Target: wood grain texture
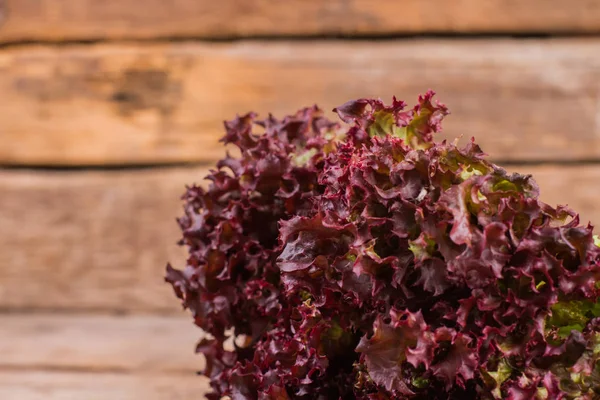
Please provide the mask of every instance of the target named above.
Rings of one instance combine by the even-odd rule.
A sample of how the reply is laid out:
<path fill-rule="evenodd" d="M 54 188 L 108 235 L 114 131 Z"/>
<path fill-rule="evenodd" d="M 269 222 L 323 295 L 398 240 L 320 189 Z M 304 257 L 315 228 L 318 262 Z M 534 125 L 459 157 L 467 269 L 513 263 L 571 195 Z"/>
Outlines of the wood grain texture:
<path fill-rule="evenodd" d="M 193 374 L 204 367 L 204 359 L 193 352 L 202 333 L 187 316 L 172 317 L 143 315 L 115 316 L 96 315 L 26 314 L 2 314 L 0 318 L 0 351 L 2 355 L 0 362 L 0 370 L 83 371 L 105 373 L 138 373 Z"/>
<path fill-rule="evenodd" d="M 140 315 L 127 316 L 39 314 L 2 314 L 0 318 L 0 370 L 38 370 L 51 371 L 117 373 L 194 374 L 204 367 L 204 358 L 194 353 L 196 344 L 202 335 L 200 329 L 194 326 L 191 318 L 158 316 Z"/>
<path fill-rule="evenodd" d="M 72 372 L 16 371 L 0 371 L 0 398 L 4 400 L 147 400 L 179 400 L 202 399 L 209 389 L 206 378 L 196 376 L 192 374 L 180 375 L 156 375 Z"/>
<path fill-rule="evenodd" d="M 194 353 L 195 345 L 203 334 L 187 316 L 173 317 L 141 315 L 129 316 L 42 314 L 2 314 L 0 320 L 0 398 L 4 400 L 56 400 L 93 399 L 135 400 L 140 399 L 161 400 L 202 398 L 209 388 L 207 379 L 195 374 L 204 367 L 204 358 Z"/>
<path fill-rule="evenodd" d="M 0 271 L 0 307 L 16 309 L 31 308 L 129 311 L 134 310 L 175 311 L 179 309 L 170 289 L 163 281 L 163 273 L 167 260 L 180 265 L 185 259 L 184 250 L 175 245 L 180 236 L 175 220 L 181 213 L 180 195 L 184 193 L 185 185 L 200 182 L 206 173 L 206 169 L 184 168 L 183 169 L 95 172 L 32 172 L 10 171 L 0 173 Z"/>
<path fill-rule="evenodd" d="M 174 245 L 180 234 L 173 219 L 180 214 L 179 198 L 185 183 L 200 183 L 205 171 L 197 168 L 171 168 L 162 170 L 94 172 L 39 172 L 5 171 L 0 173 L 0 279 L 0 308 L 15 310 L 81 310 L 93 312 L 144 312 L 177 313 L 180 308 L 168 285 L 162 281 L 165 263 L 170 260 L 180 267 L 185 259 L 184 250 Z M 509 170 L 533 174 L 541 188 L 543 200 L 553 205 L 566 203 L 581 213 L 582 222 L 600 223 L 600 209 L 596 206 L 600 194 L 600 166 L 528 166 L 511 166 Z"/>
<path fill-rule="evenodd" d="M 418 94 L 433 87 L 453 113 L 446 121 L 444 137 L 473 136 L 493 158 L 507 160 L 553 160 L 598 159 L 600 155 L 600 39 L 504 40 L 485 40 L 415 40 L 376 42 L 320 41 L 297 42 L 183 43 L 136 45 L 107 45 L 11 48 L 0 52 L 0 90 L 3 95 L 0 110 L 0 164 L 29 165 L 67 165 L 148 164 L 214 160 L 224 153 L 217 140 L 222 134 L 222 121 L 251 110 L 281 116 L 316 102 L 328 111 L 349 99 L 372 96 L 390 101 L 393 94 L 413 104 Z"/>
<path fill-rule="evenodd" d="M 220 38 L 255 36 L 380 35 L 423 33 L 531 33 L 600 32 L 600 6 L 596 0 L 575 0 L 568 2 L 557 0 L 462 0 L 458 1 L 436 0 L 353 0 L 290 0 L 286 1 L 268 0 L 224 0 L 220 1 L 202 0 L 145 0 L 142 7 L 138 0 L 4 0 L 4 20 L 0 30 L 0 41 L 75 40 L 176 37 Z"/>
<path fill-rule="evenodd" d="M 135 400 L 139 399 L 160 400 L 203 398 L 208 389 L 208 379 L 195 375 L 204 365 L 204 358 L 194 353 L 195 345 L 202 335 L 201 331 L 193 325 L 191 318 L 140 315 L 134 316 L 99 316 L 52 314 L 2 314 L 0 320 L 0 398 L 4 400 L 106 400 Z"/>

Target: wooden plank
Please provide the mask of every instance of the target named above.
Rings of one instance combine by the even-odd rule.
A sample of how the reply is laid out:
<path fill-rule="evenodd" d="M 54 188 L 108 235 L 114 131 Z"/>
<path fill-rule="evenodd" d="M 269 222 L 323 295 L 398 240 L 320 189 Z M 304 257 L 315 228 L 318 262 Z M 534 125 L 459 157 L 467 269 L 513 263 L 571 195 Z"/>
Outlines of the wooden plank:
<path fill-rule="evenodd" d="M 34 172 L 12 171 L 0 172 L 0 222 L 0 308 L 25 309 L 31 308 L 129 311 L 134 310 L 151 310 L 159 312 L 172 312 L 180 309 L 169 287 L 163 281 L 163 273 L 167 260 L 180 265 L 185 259 L 184 249 L 174 245 L 180 236 L 175 220 L 182 212 L 179 199 L 187 184 L 201 182 L 207 169 L 197 168 L 96 172 Z"/>
<path fill-rule="evenodd" d="M 377 42 L 298 42 L 182 43 L 8 48 L 0 52 L 0 92 L 4 95 L 0 107 L 0 164 L 29 165 L 70 165 L 147 164 L 214 160 L 224 153 L 217 140 L 222 134 L 222 121 L 249 110 L 281 116 L 316 102 L 328 110 L 350 99 L 370 96 L 381 97 L 389 102 L 394 94 L 412 104 L 419 93 L 434 87 L 453 113 L 446 121 L 444 138 L 475 136 L 495 160 L 554 160 L 599 159 L 600 153 L 600 39 L 573 39 L 544 40 L 416 40 Z"/>
<path fill-rule="evenodd" d="M 179 400 L 202 399 L 209 389 L 206 378 L 190 374 L 182 375 L 135 375 L 84 373 L 25 371 L 0 371 L 0 397 L 4 400 L 137 400 Z"/>
<path fill-rule="evenodd" d="M 129 316 L 38 314 L 1 314 L 0 319 L 0 370 L 32 370 L 79 372 L 115 373 L 194 374 L 204 367 L 204 358 L 194 353 L 195 347 L 202 334 L 187 315 L 176 317 L 140 315 Z"/>
<path fill-rule="evenodd" d="M 600 180 L 600 165 L 573 165 L 569 166 L 551 165 L 534 166 L 530 165 L 520 166 L 509 166 L 507 170 L 524 174 L 532 174 L 540 188 L 540 199 L 553 206 L 558 204 L 567 205 L 580 214 L 581 225 L 586 225 L 588 222 L 597 227 L 595 232 L 600 233 L 600 208 L 597 201 L 600 195 L 600 188 L 598 184 Z"/>
<path fill-rule="evenodd" d="M 15 310 L 71 310 L 174 313 L 179 311 L 179 304 L 168 285 L 162 282 L 164 266 L 168 259 L 181 266 L 185 258 L 184 250 L 174 245 L 180 234 L 173 219 L 180 214 L 179 198 L 185 183 L 200 182 L 205 170 L 194 168 L 173 168 L 161 170 L 90 172 L 38 172 L 8 171 L 0 172 L 0 289 L 0 308 Z M 511 166 L 510 170 L 533 174 L 542 189 L 542 199 L 551 204 L 568 204 L 581 213 L 582 221 L 600 223 L 600 209 L 596 204 L 600 194 L 600 165 L 574 166 Z"/>
<path fill-rule="evenodd" d="M 264 0 L 245 2 L 234 0 L 213 1 L 207 0 L 174 0 L 170 1 L 146 0 L 142 8 L 136 0 L 4 0 L 5 6 L 4 24 L 0 29 L 0 41 L 73 40 L 177 37 L 222 38 L 257 36 L 388 35 L 422 33 L 588 33 L 600 31 L 600 6 L 596 0 L 575 0 L 569 3 L 558 0 L 465 0 L 457 1 L 435 0 L 382 0 L 375 2 L 371 0 L 355 0 L 351 2 L 344 0 L 290 0 L 286 1 Z"/>
<path fill-rule="evenodd" d="M 0 398 L 4 400 L 32 400 L 113 399 L 118 400 L 157 399 L 182 399 L 201 398 L 208 390 L 207 380 L 195 374 L 203 367 L 204 361 L 201 356 L 194 354 L 195 345 L 201 336 L 201 331 L 194 326 L 190 318 L 157 316 L 100 316 L 48 314 L 2 314 L 0 320 Z"/>

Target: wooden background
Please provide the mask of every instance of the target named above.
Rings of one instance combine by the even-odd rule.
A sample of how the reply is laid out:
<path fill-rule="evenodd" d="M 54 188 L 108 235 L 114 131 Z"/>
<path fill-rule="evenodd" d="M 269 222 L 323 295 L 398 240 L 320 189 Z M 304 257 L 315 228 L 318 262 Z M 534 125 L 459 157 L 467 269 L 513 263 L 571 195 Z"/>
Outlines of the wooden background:
<path fill-rule="evenodd" d="M 281 115 L 316 102 L 327 111 L 351 98 L 378 96 L 390 102 L 392 94 L 413 104 L 417 95 L 432 87 L 451 110 L 443 137 L 474 136 L 492 159 L 514 171 L 533 174 L 542 188 L 542 199 L 552 204 L 567 203 L 580 212 L 584 221 L 600 222 L 600 51 L 600 3 L 596 0 L 381 0 L 219 0 L 0 0 L 0 295 L 0 399 L 20 400 L 115 399 L 201 399 L 207 382 L 193 374 L 203 363 L 192 351 L 200 335 L 161 279 L 167 259 L 180 266 L 184 256 L 174 243 L 179 237 L 174 218 L 180 213 L 179 197 L 186 183 L 200 182 L 207 168 L 224 153 L 216 141 L 221 135 L 222 120 L 250 110 Z"/>

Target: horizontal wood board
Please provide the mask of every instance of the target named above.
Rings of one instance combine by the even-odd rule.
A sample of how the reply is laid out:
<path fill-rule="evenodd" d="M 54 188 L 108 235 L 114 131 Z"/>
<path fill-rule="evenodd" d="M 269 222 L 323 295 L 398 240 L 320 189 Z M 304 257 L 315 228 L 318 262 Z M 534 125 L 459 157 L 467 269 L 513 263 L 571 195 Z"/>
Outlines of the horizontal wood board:
<path fill-rule="evenodd" d="M 194 353 L 194 347 L 203 334 L 186 316 L 173 317 L 142 315 L 131 316 L 43 314 L 0 314 L 0 398 L 4 400 L 71 400 L 76 399 L 97 400 L 135 400 L 140 399 L 161 400 L 202 398 L 208 390 L 208 380 L 195 374 L 204 367 L 204 358 Z"/>
<path fill-rule="evenodd" d="M 600 31 L 600 5 L 595 0 L 573 0 L 568 2 L 557 0 L 462 0 L 458 1 L 436 0 L 353 0 L 290 0 L 286 1 L 268 0 L 241 1 L 237 0 L 212 1 L 208 0 L 145 0 L 142 7 L 138 0 L 3 0 L 1 9 L 0 42 L 171 38 L 175 37 L 222 38 L 257 36 L 273 37 L 290 36 L 367 36 L 436 33 L 462 34 L 489 33 L 596 33 Z"/>
<path fill-rule="evenodd" d="M 207 171 L 203 168 L 168 168 L 157 170 L 140 170 L 81 172 L 0 171 L 0 222 L 0 309 L 19 310 L 76 310 L 94 312 L 132 312 L 177 313 L 180 308 L 168 285 L 162 280 L 165 263 L 170 260 L 177 266 L 184 265 L 185 251 L 174 244 L 180 237 L 175 218 L 181 214 L 180 196 L 186 183 L 201 183 Z M 509 170 L 533 174 L 541 187 L 542 199 L 551 204 L 568 204 L 581 213 L 582 221 L 600 223 L 600 211 L 596 205 L 600 194 L 600 166 L 593 165 L 575 166 L 510 166 Z"/>
<path fill-rule="evenodd" d="M 204 399 L 204 395 L 209 391 L 207 379 L 193 374 L 166 375 L 158 374 L 132 374 L 44 371 L 0 371 L 0 398 L 4 400 L 139 400 L 177 400 Z"/>
<path fill-rule="evenodd" d="M 0 308 L 25 308 L 29 307 L 83 309 L 137 310 L 172 311 L 179 309 L 162 277 L 167 260 L 180 265 L 185 259 L 184 250 L 175 244 L 181 237 L 175 220 L 182 212 L 180 198 L 187 184 L 200 183 L 208 171 L 204 168 L 182 168 L 158 170 L 92 172 L 40 172 L 8 171 L 0 172 L 0 220 L 2 224 L 0 237 Z"/>
<path fill-rule="evenodd" d="M 600 39 L 503 40 L 435 40 L 431 39 L 372 42 L 334 41 L 251 42 L 225 43 L 106 44 L 84 46 L 27 46 L 6 49 L 0 52 L 0 92 L 4 95 L 0 107 L 0 165 L 42 166 L 125 165 L 213 161 L 223 155 L 223 148 L 217 141 L 223 134 L 222 121 L 252 110 L 266 116 L 269 111 L 279 117 L 316 103 L 328 111 L 347 100 L 363 97 L 380 97 L 389 102 L 393 94 L 413 105 L 418 94 L 432 87 L 453 113 L 445 120 L 443 138 L 463 137 L 463 141 L 473 136 L 494 159 L 517 161 L 600 160 Z"/>
<path fill-rule="evenodd" d="M 194 326 L 192 319 L 182 314 L 177 317 L 142 315 L 121 316 L 73 314 L 0 314 L 0 371 L 9 370 L 41 370 L 46 371 L 116 373 L 131 374 L 135 373 L 154 374 L 188 374 L 192 375 L 204 367 L 204 358 L 194 353 L 196 344 L 202 336 L 201 330 Z"/>

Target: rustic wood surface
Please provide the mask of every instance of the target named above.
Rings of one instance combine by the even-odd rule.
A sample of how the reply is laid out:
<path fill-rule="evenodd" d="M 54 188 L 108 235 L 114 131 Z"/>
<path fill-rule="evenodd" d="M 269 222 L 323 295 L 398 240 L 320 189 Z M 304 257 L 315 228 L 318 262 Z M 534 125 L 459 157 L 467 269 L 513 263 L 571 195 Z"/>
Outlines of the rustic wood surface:
<path fill-rule="evenodd" d="M 226 43 L 108 44 L 85 46 L 31 46 L 4 49 L 0 54 L 0 90 L 3 95 L 0 110 L 0 165 L 63 165 L 150 164 L 212 161 L 224 152 L 216 140 L 222 136 L 222 121 L 249 110 L 281 116 L 317 101 L 326 111 L 352 98 L 379 96 L 390 102 L 393 94 L 413 104 L 418 93 L 434 87 L 453 113 L 446 121 L 444 137 L 473 136 L 494 159 L 536 161 L 585 160 L 600 159 L 600 39 L 491 40 L 414 40 L 371 42 L 333 41 L 254 42 Z"/>
<path fill-rule="evenodd" d="M 557 0 L 464 0 L 458 1 L 436 0 L 353 0 L 290 0 L 286 1 L 268 0 L 241 1 L 237 0 L 212 1 L 208 0 L 145 0 L 142 8 L 138 0 L 4 0 L 3 22 L 0 28 L 0 41 L 6 42 L 52 40 L 50 41 L 177 37 L 218 38 L 257 36 L 321 36 L 325 35 L 364 36 L 425 33 L 594 33 L 600 32 L 600 4 L 594 0 L 575 0 L 568 2 Z"/>
<path fill-rule="evenodd" d="M 179 199 L 187 184 L 200 183 L 206 174 L 206 168 L 183 168 L 177 169 L 128 171 L 78 172 L 0 171 L 0 222 L 0 307 L 15 309 L 42 307 L 48 309 L 60 308 L 79 309 L 175 311 L 179 308 L 171 297 L 170 289 L 163 283 L 162 276 L 167 260 L 180 265 L 185 259 L 184 250 L 175 244 L 180 237 L 175 218 L 182 213 Z"/>
<path fill-rule="evenodd" d="M 141 315 L 130 316 L 43 314 L 0 314 L 0 399 L 5 400 L 133 400 L 200 399 L 208 390 L 207 380 L 195 374 L 204 366 L 204 358 L 194 353 L 195 345 L 202 336 L 201 331 L 193 325 L 192 319 L 182 313 L 176 317 Z"/>
<path fill-rule="evenodd" d="M 0 399 L 5 400 L 191 400 L 201 400 L 208 389 L 207 379 L 200 377 L 191 374 L 166 375 L 162 374 L 133 374 L 43 371 L 0 371 Z"/>
<path fill-rule="evenodd" d="M 116 316 L 103 315 L 27 314 L 0 314 L 0 371 L 12 370 L 81 371 L 104 373 L 151 373 L 193 375 L 204 367 L 204 358 L 194 353 L 196 344 L 202 336 L 201 330 L 193 325 L 193 319 L 182 312 L 177 317 L 142 315 Z"/>
<path fill-rule="evenodd" d="M 393 94 L 413 105 L 417 95 L 432 87 L 451 109 L 442 138 L 475 137 L 492 159 L 509 163 L 509 170 L 533 174 L 542 189 L 542 199 L 550 204 L 567 203 L 582 214 L 582 222 L 600 222 L 600 96 L 600 2 L 593 0 L 380 0 L 249 0 L 0 0 L 0 227 L 0 400 L 182 400 L 203 398 L 208 389 L 207 380 L 194 374 L 205 362 L 192 351 L 202 335 L 162 279 L 166 261 L 182 266 L 186 251 L 175 244 L 180 235 L 174 218 L 182 212 L 179 197 L 187 183 L 198 183 L 224 151 L 217 141 L 222 135 L 222 121 L 249 110 L 281 116 L 316 102 L 327 111 L 349 99 L 372 96 L 390 101 Z M 551 35 L 549 39 L 484 37 L 480 34 Z M 83 169 L 27 170 L 31 167 L 100 166 L 99 170 Z M 121 168 L 143 165 L 151 168 Z"/>
<path fill-rule="evenodd" d="M 0 222 L 0 308 L 15 310 L 77 310 L 93 312 L 136 311 L 176 313 L 180 308 L 168 285 L 162 282 L 164 267 L 168 259 L 181 266 L 185 258 L 184 249 L 175 246 L 179 233 L 174 218 L 180 214 L 181 206 L 178 199 L 186 183 L 201 182 L 206 170 L 202 168 L 170 168 L 160 170 L 84 172 L 46 172 L 8 171 L 0 172 Z M 567 203 L 581 213 L 583 222 L 600 222 L 600 209 L 596 206 L 600 194 L 600 166 L 511 166 L 510 170 L 533 174 L 542 189 L 542 199 L 551 204 Z"/>

